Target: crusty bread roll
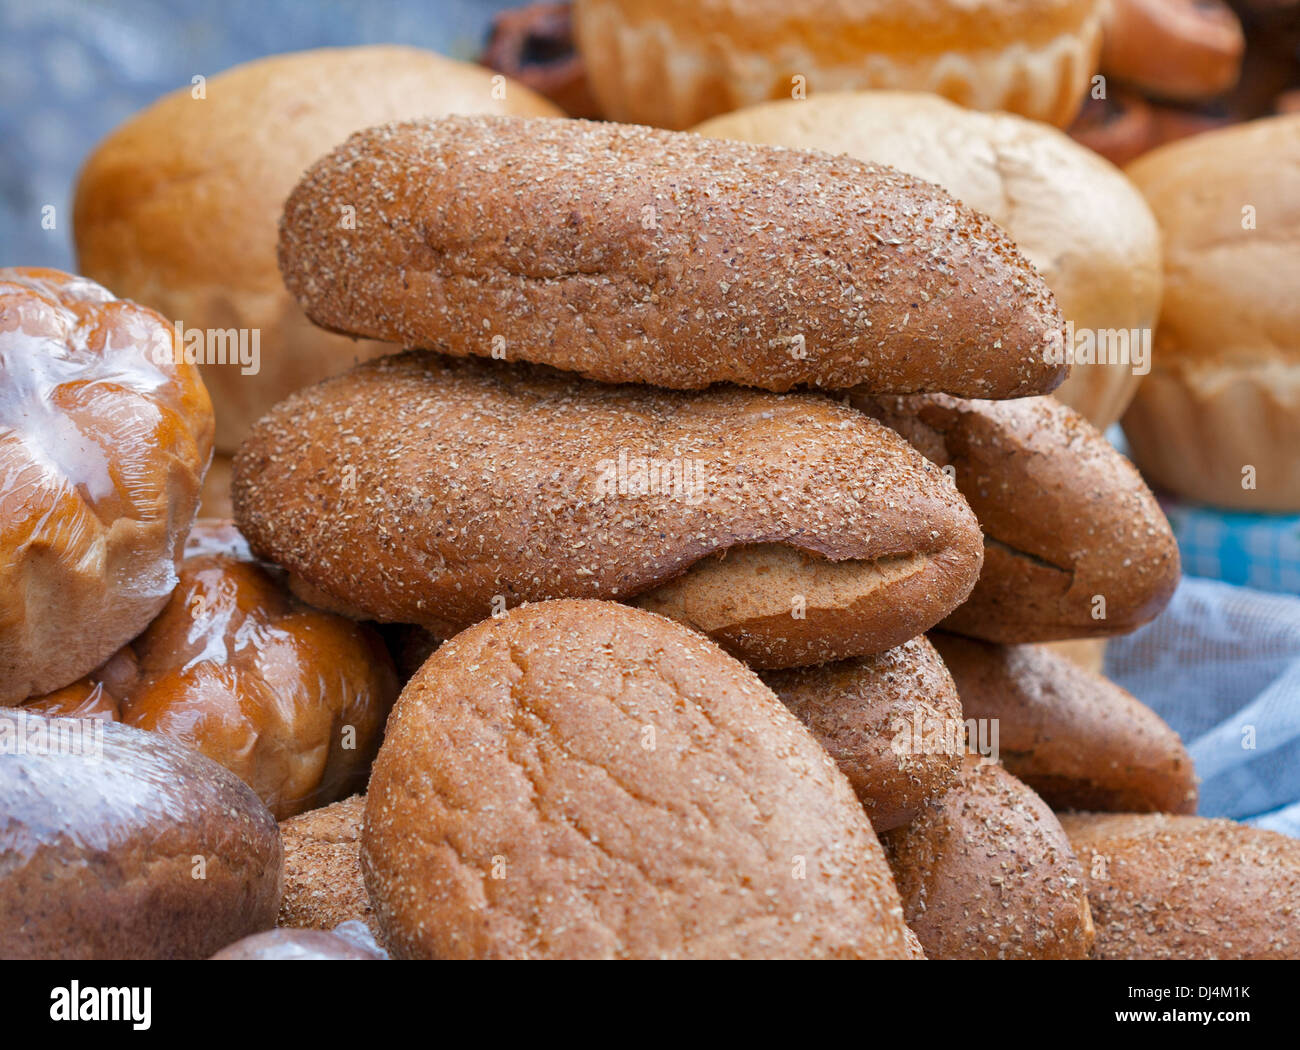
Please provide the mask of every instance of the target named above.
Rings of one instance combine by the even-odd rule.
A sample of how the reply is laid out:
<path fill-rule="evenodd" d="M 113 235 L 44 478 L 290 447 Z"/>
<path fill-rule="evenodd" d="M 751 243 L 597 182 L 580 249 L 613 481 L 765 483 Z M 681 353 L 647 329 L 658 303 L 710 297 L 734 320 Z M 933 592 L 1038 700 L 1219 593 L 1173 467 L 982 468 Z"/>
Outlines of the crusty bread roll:
<path fill-rule="evenodd" d="M 365 805 L 365 795 L 355 795 L 349 798 L 286 820 L 280 826 L 284 855 L 284 878 L 277 925 L 330 930 L 345 922 L 357 920 L 374 929 L 373 910 L 364 885 L 359 858 L 361 828 Z"/>
<path fill-rule="evenodd" d="M 1157 814 L 1065 814 L 1059 818 L 1079 857 L 1097 930 L 1094 959 L 1300 959 L 1300 840 L 1224 820 Z"/>
<path fill-rule="evenodd" d="M 1161 98 L 1186 101 L 1208 100 L 1234 87 L 1240 75 L 1245 42 L 1241 21 L 1224 0 L 1110 0 L 1105 18 L 1100 63 L 1101 72 Z"/>
<path fill-rule="evenodd" d="M 153 308 L 190 329 L 258 332 L 259 370 L 245 375 L 252 344 L 247 341 L 245 363 L 220 363 L 215 356 L 201 367 L 217 408 L 217 448 L 233 453 L 252 423 L 283 396 L 384 350 L 383 346 L 336 337 L 311 325 L 283 287 L 275 260 L 276 228 L 285 198 L 305 167 L 354 131 L 389 120 L 456 113 L 487 113 L 550 116 L 561 112 L 521 85 L 502 81 L 487 70 L 412 47 L 376 46 L 313 50 L 267 57 L 230 69 L 207 80 L 198 99 L 190 86 L 171 93 L 119 127 L 94 150 L 81 172 L 75 199 L 74 232 L 81 269 L 116 292 Z"/>
<path fill-rule="evenodd" d="M 212 960 L 239 961 L 253 961 L 378 960 L 384 958 L 380 954 L 362 947 L 345 938 L 324 930 L 286 929 L 274 929 L 250 935 L 224 948 L 212 956 Z"/>
<path fill-rule="evenodd" d="M 19 709 L 0 709 L 7 747 L 0 749 L 0 796 L 5 810 L 0 825 L 0 959 L 148 959 L 205 958 L 233 940 L 273 925 L 280 888 L 281 849 L 275 821 L 251 789 L 218 764 L 158 734 L 104 721 L 51 719 Z"/>
<path fill-rule="evenodd" d="M 196 369 L 177 356 L 171 327 L 156 313 L 122 300 L 89 280 L 52 270 L 0 268 L 0 706 L 66 686 L 93 669 L 147 625 L 168 600 L 212 449 L 212 406 Z"/>
<path fill-rule="evenodd" d="M 781 391 L 802 383 L 897 393 L 928 390 L 995 398 L 1045 393 L 1063 381 L 1069 366 L 1051 360 L 1063 323 L 1048 287 L 1003 231 L 936 187 L 894 170 L 809 151 L 787 151 L 654 129 L 572 120 L 452 117 L 385 125 L 359 133 L 314 165 L 288 198 L 281 226 L 280 261 L 286 284 L 314 321 L 330 329 L 451 353 L 540 362 L 600 380 L 696 390 L 722 380 Z"/>
<path fill-rule="evenodd" d="M 814 735 L 846 775 L 877 833 L 909 823 L 926 803 L 941 797 L 956 777 L 965 743 L 963 712 L 954 683 L 932 645 L 923 636 L 876 656 L 807 668 L 763 673 L 763 680 Z"/>
<path fill-rule="evenodd" d="M 312 604 L 382 621 L 420 624 L 442 639 L 511 605 L 555 597 L 633 598 L 695 625 L 757 667 L 786 667 L 865 655 L 898 645 L 931 626 L 963 600 L 980 568 L 981 538 L 973 515 L 945 475 L 887 428 L 818 394 L 775 394 L 725 387 L 695 394 L 594 384 L 542 368 L 446 358 L 418 351 L 371 361 L 285 401 L 260 423 L 235 460 L 233 491 L 237 520 L 256 552 L 285 567 Z"/>
<path fill-rule="evenodd" d="M 63 689 L 25 702 L 25 708 L 63 717 L 104 717 L 168 736 L 220 763 L 252 787 L 278 820 L 326 804 L 364 787 L 389 709 L 398 692 L 397 676 L 382 640 L 369 627 L 307 606 L 292 595 L 281 574 L 253 560 L 243 539 L 229 522 L 199 519 L 189 535 L 177 585 L 165 608 L 143 633 L 88 676 Z"/>
<path fill-rule="evenodd" d="M 950 472 L 979 520 L 985 536 L 985 558 L 980 578 L 968 600 L 943 622 L 945 629 L 993 641 L 1013 643 L 1081 638 L 1125 633 L 1152 619 L 1167 604 L 1178 583 L 1180 568 L 1178 549 L 1166 516 L 1132 464 L 1080 415 L 1049 397 L 1000 402 L 970 401 L 937 395 L 876 399 L 852 394 L 853 405 L 895 429 L 934 462 Z"/>
<path fill-rule="evenodd" d="M 770 102 L 717 117 L 693 129 L 709 137 L 818 150 L 891 166 L 937 184 L 1002 227 L 1042 275 L 1077 337 L 1071 345 L 1077 356 L 1068 379 L 1054 394 L 1103 429 L 1119 419 L 1150 360 L 1135 360 L 1132 331 L 1148 341 L 1159 311 L 1162 281 L 1159 230 L 1142 196 L 1115 167 L 1052 127 L 1008 114 L 974 112 L 929 94 L 879 91 L 844 94 L 819 94 L 805 101 Z M 1100 354 L 1085 353 L 1085 333 L 1122 332 L 1127 339 Z"/>
<path fill-rule="evenodd" d="M 665 618 L 610 602 L 560 601 L 524 606 L 476 626 L 443 644 L 408 685 L 394 710 L 367 794 L 361 862 L 384 942 L 396 957 L 513 958 L 909 958 L 901 909 L 878 842 L 849 784 L 809 733 L 752 672 L 700 636 Z"/>
<path fill-rule="evenodd" d="M 593 92 L 610 119 L 681 128 L 713 115 L 771 99 L 803 97 L 798 93 L 883 88 L 935 92 L 974 109 L 1006 110 L 1062 126 L 1070 121 L 1086 91 L 1100 45 L 1102 0 L 808 0 L 800 5 L 773 0 L 576 0 L 575 30 Z"/>
<path fill-rule="evenodd" d="M 1000 762 L 1056 810 L 1068 809 L 1137 812 L 1195 813 L 1198 794 L 1193 763 L 1177 734 L 1155 713 L 1122 688 L 1040 645 L 994 645 L 936 631 L 930 636 L 951 673 L 966 718 L 998 721 Z"/>
<path fill-rule="evenodd" d="M 902 899 L 907 921 L 931 959 L 1086 959 L 1093 942 L 1094 930 L 1079 864 L 1056 817 L 1040 798 L 1000 766 L 969 754 L 964 760 L 955 787 L 908 825 L 881 837 Z"/>
<path fill-rule="evenodd" d="M 1164 235 L 1166 290 L 1155 340 L 1155 368 L 1142 384 L 1122 423 L 1136 462 L 1152 483 L 1190 500 L 1254 511 L 1300 511 L 1300 351 L 1300 297 L 1296 293 L 1296 259 L 1300 246 L 1300 114 L 1250 122 L 1196 136 L 1154 150 L 1129 166 L 1128 173 L 1150 202 Z"/>

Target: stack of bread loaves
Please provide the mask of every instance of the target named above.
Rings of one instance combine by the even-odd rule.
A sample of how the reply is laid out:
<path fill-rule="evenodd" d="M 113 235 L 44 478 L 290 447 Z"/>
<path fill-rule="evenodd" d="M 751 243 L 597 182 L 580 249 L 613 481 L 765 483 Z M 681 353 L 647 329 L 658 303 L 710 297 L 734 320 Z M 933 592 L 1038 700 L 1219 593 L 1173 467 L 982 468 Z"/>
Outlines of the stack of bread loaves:
<path fill-rule="evenodd" d="M 234 461 L 235 516 L 257 555 L 281 565 L 304 600 L 355 617 L 418 625 L 446 642 L 413 674 L 395 708 L 366 795 L 285 824 L 289 853 L 282 922 L 321 927 L 361 918 L 397 957 L 833 956 L 1047 958 L 1123 953 L 1116 931 L 1095 926 L 1083 871 L 1053 808 L 1182 815 L 1195 810 L 1195 774 L 1176 734 L 1119 688 L 1030 642 L 1130 631 L 1161 609 L 1177 580 L 1177 553 L 1164 518 L 1140 478 L 1083 417 L 1044 395 L 1062 380 L 1061 316 L 1044 281 L 998 226 L 928 182 L 849 157 L 607 123 L 479 117 L 392 123 L 357 134 L 312 167 L 290 196 L 281 225 L 280 262 L 287 286 L 313 321 L 335 331 L 423 348 L 371 361 L 285 400 L 256 426 Z M 1279 950 L 1277 935 L 1239 941 L 1246 954 Z"/>
<path fill-rule="evenodd" d="M 231 465 L 234 522 L 193 519 L 213 440 L 212 407 L 177 326 L 87 280 L 49 271 L 0 270 L 0 542 L 0 733 L 41 740 L 76 730 L 96 748 L 0 749 L 0 956 L 299 958 L 885 958 L 1279 957 L 1300 955 L 1300 843 L 1194 815 L 1198 782 L 1178 735 L 1128 693 L 1041 644 L 1128 632 L 1157 615 L 1178 582 L 1178 550 L 1150 490 L 1083 414 L 1048 395 L 1066 379 L 1079 330 L 1149 327 L 1160 297 L 1159 252 L 1149 210 L 1121 176 L 1052 130 L 915 96 L 866 94 L 757 107 L 694 133 L 503 113 L 399 119 L 354 133 L 285 187 L 277 256 L 284 285 L 226 303 L 212 273 L 148 263 L 166 247 L 111 234 L 154 226 L 129 216 L 185 214 L 183 182 L 209 196 L 207 177 L 139 178 L 147 144 L 124 131 L 91 162 L 78 199 L 82 255 L 184 313 L 261 318 L 284 350 L 269 387 L 336 372 L 342 338 L 318 339 L 304 323 L 366 342 L 361 363 L 287 396 L 253 424 Z M 1078 362 L 1070 397 L 1107 423 L 1131 397 L 1131 362 Z M 1097 5 L 1057 2 L 1039 34 L 1047 56 L 1067 54 Z M 416 53 L 318 54 L 309 68 L 393 61 L 413 85 L 432 69 Z M 255 178 L 268 143 L 243 140 L 233 181 Z M 210 86 L 229 105 L 266 85 L 248 73 Z M 311 112 L 296 150 L 322 132 L 359 114 Z M 239 386 L 234 429 L 268 390 Z M 1085 244 L 1077 208 L 1111 213 Z M 296 67 L 271 61 L 259 75 L 274 83 Z M 266 248 L 266 230 L 251 222 L 248 252 Z M 967 5 L 1022 18 L 1022 4 Z"/>

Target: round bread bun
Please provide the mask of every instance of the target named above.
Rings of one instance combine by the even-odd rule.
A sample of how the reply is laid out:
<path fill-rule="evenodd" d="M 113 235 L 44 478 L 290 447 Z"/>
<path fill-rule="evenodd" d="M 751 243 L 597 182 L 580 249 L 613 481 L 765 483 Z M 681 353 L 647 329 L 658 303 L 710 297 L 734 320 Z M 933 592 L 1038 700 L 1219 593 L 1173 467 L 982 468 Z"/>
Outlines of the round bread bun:
<path fill-rule="evenodd" d="M 1300 333 L 1300 297 L 1296 293 L 1296 260 L 1300 247 L 1300 114 L 1248 122 L 1168 144 L 1141 157 L 1126 170 L 1152 207 L 1164 235 L 1165 295 L 1155 339 L 1155 363 L 1122 422 L 1135 460 L 1152 484 L 1190 500 L 1240 510 L 1300 512 Z"/>
<path fill-rule="evenodd" d="M 722 381 L 780 391 L 802 384 L 895 393 L 933 390 L 994 399 L 1049 392 L 1064 379 L 1069 367 L 1051 354 L 1060 345 L 1061 316 L 1043 280 L 1002 230 L 937 187 L 902 173 L 846 157 L 711 140 L 691 134 L 585 121 L 489 117 L 451 117 L 389 124 L 359 132 L 313 166 L 288 198 L 281 227 L 280 262 L 286 284 L 314 321 L 330 329 L 454 354 L 538 362 L 603 381 L 697 390 Z M 355 227 L 339 225 L 347 209 L 355 209 Z"/>
<path fill-rule="evenodd" d="M 1079 857 L 1096 925 L 1093 958 L 1207 960 L 1300 958 L 1300 841 L 1277 833 L 1245 826 L 1227 820 L 1157 814 L 1079 814 L 1064 814 L 1059 818 Z"/>
<path fill-rule="evenodd" d="M 937 184 L 1005 230 L 1050 286 L 1064 317 L 1077 333 L 1139 330 L 1149 339 L 1159 311 L 1162 281 L 1159 232 L 1148 205 L 1118 169 L 1053 127 L 1008 114 L 974 112 L 930 94 L 875 91 L 817 95 L 806 100 L 771 102 L 719 116 L 694 128 L 697 133 L 715 138 L 818 150 L 891 166 Z M 1113 363 L 1097 362 L 1082 352 L 1055 396 L 1083 413 L 1102 430 L 1120 418 L 1150 360 L 1136 367 L 1130 354 L 1113 353 Z"/>
<path fill-rule="evenodd" d="M 939 798 L 954 782 L 964 749 L 965 723 L 956 688 L 939 655 L 923 636 L 883 653 L 862 659 L 793 670 L 764 672 L 762 679 L 806 726 L 844 772 L 878 833 L 908 824 L 926 804 Z"/>
<path fill-rule="evenodd" d="M 994 645 L 934 631 L 930 636 L 952 675 L 966 718 L 998 723 L 999 759 L 1008 771 L 1027 784 L 1054 810 L 1195 813 L 1199 791 L 1192 761 L 1177 734 L 1158 715 L 1120 687 L 1040 645 Z"/>
<path fill-rule="evenodd" d="M 284 852 L 284 882 L 277 925 L 281 926 L 332 930 L 344 922 L 358 921 L 374 929 L 373 910 L 364 884 L 359 857 L 361 829 L 365 806 L 365 795 L 355 795 L 336 803 L 306 812 L 281 823 L 280 828 Z"/>
<path fill-rule="evenodd" d="M 576 0 L 575 33 L 593 93 L 608 119 L 685 129 L 710 116 L 777 98 L 802 98 L 802 94 L 879 88 L 934 92 L 973 109 L 1005 110 L 1061 126 L 1068 124 L 1086 92 L 1100 46 L 1103 0 L 812 0 L 797 5 L 774 0 Z"/>
<path fill-rule="evenodd" d="M 908 926 L 917 934 L 928 959 L 1087 959 L 1095 935 L 1080 867 L 1056 817 L 1041 799 L 998 764 L 967 754 L 960 769 L 957 784 L 907 826 L 881 836 L 902 899 Z"/>
<path fill-rule="evenodd" d="M 276 228 L 285 199 L 305 167 L 356 130 L 389 120 L 458 112 L 554 116 L 561 112 L 526 88 L 478 67 L 410 47 L 371 46 L 314 50 L 273 56 L 232 68 L 197 86 L 175 90 L 118 128 L 95 149 L 82 170 L 75 195 L 74 233 L 81 270 L 118 293 L 148 305 L 188 330 L 249 332 L 243 363 L 218 363 L 221 347 L 209 338 L 212 357 L 201 368 L 217 409 L 217 448 L 233 453 L 253 422 L 287 394 L 385 350 L 382 346 L 339 338 L 311 325 L 283 287 L 275 261 Z M 252 362 L 252 332 L 259 333 L 259 360 Z"/>
<path fill-rule="evenodd" d="M 104 717 L 170 737 L 220 763 L 251 785 L 278 820 L 321 806 L 363 788 L 399 683 L 387 650 L 374 630 L 345 618 L 308 607 L 291 594 L 281 574 L 255 561 L 231 523 L 200 519 L 190 533 L 178 583 L 164 609 L 146 630 L 89 676 L 59 691 L 25 702 L 26 709 L 63 717 Z"/>
<path fill-rule="evenodd" d="M 228 943 L 274 924 L 280 888 L 281 849 L 275 821 L 251 789 L 223 767 L 161 735 L 99 720 L 52 719 L 20 709 L 0 709 L 6 747 L 0 749 L 0 796 L 5 802 L 0 826 L 0 959 L 204 959 Z"/>
<path fill-rule="evenodd" d="M 853 393 L 851 404 L 896 430 L 953 477 L 984 531 L 985 556 L 979 579 L 969 598 L 944 621 L 944 629 L 992 641 L 1012 643 L 1087 638 L 1127 633 L 1155 617 L 1171 599 L 1180 578 L 1179 551 L 1167 517 L 1133 465 L 1078 413 L 1048 397 L 995 402 L 927 395 L 868 399 Z"/>
<path fill-rule="evenodd" d="M 547 369 L 413 351 L 372 361 L 287 399 L 261 422 L 234 461 L 235 517 L 256 553 L 288 569 L 298 592 L 314 605 L 382 622 L 417 623 L 441 639 L 520 602 L 569 597 L 634 600 L 693 625 L 756 667 L 789 667 L 867 655 L 901 644 L 931 626 L 965 600 L 979 571 L 983 543 L 975 518 L 947 476 L 888 428 L 819 394 L 776 394 L 725 386 L 690 394 L 641 386 L 593 384 Z"/>
<path fill-rule="evenodd" d="M 1184 101 L 1210 100 L 1235 86 L 1240 75 L 1246 39 L 1240 21 L 1229 5 L 1221 0 L 1111 0 L 1105 19 L 1100 64 L 1102 72 L 1159 98 Z"/>
<path fill-rule="evenodd" d="M 213 960 L 263 961 L 380 960 L 383 956 L 334 933 L 320 930 L 290 929 L 273 929 L 248 936 L 224 948 L 212 956 Z"/>
<path fill-rule="evenodd" d="M 850 786 L 812 736 L 753 673 L 707 640 L 665 618 L 606 601 L 556 601 L 517 608 L 446 641 L 408 684 L 394 710 L 367 795 L 361 854 L 363 871 L 385 944 L 397 958 L 909 958 L 901 909 L 878 841 Z"/>
<path fill-rule="evenodd" d="M 212 449 L 212 406 L 197 370 L 176 356 L 171 326 L 152 311 L 120 299 L 91 281 L 52 269 L 0 269 L 0 597 L 0 706 L 66 686 L 93 669 L 146 626 L 169 599 Z"/>

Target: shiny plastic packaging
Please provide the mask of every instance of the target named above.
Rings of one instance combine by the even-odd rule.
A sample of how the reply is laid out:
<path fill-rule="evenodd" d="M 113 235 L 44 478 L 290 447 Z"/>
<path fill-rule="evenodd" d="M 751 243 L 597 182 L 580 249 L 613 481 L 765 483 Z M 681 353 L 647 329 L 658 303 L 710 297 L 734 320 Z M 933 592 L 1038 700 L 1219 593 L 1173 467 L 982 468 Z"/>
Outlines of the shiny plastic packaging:
<path fill-rule="evenodd" d="M 89 280 L 52 270 L 0 268 L 0 705 L 11 705 L 76 681 L 146 627 L 167 601 L 213 447 L 213 409 L 195 366 L 178 354 L 174 328 L 157 313 L 121 299 Z"/>

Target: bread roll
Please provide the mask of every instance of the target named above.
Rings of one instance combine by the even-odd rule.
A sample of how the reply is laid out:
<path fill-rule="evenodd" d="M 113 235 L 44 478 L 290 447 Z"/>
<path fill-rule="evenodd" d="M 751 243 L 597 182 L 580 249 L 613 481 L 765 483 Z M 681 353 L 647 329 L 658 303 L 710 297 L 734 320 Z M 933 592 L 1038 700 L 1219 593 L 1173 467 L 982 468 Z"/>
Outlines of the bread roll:
<path fill-rule="evenodd" d="M 177 586 L 163 611 L 142 634 L 90 675 L 66 688 L 26 702 L 27 709 L 68 717 L 99 716 L 166 735 L 224 765 L 255 789 L 277 820 L 326 804 L 364 787 L 388 711 L 398 692 L 397 676 L 381 639 L 369 627 L 308 607 L 292 596 L 281 575 L 251 558 L 243 539 L 229 522 L 200 519 L 190 534 Z"/>
<path fill-rule="evenodd" d="M 1092 957 L 1102 959 L 1300 959 L 1300 841 L 1276 833 L 1252 828 L 1226 820 L 1156 814 L 1064 814 L 1060 821 L 1079 855 L 1098 932 Z"/>
<path fill-rule="evenodd" d="M 1161 98 L 1188 101 L 1206 101 L 1231 89 L 1238 81 L 1246 44 L 1240 20 L 1224 0 L 1111 0 L 1105 21 L 1100 62 L 1101 72 Z"/>
<path fill-rule="evenodd" d="M 1300 512 L 1300 459 L 1294 451 L 1300 441 L 1300 298 L 1295 293 L 1296 258 L 1300 245 L 1300 114 L 1250 122 L 1195 136 L 1150 152 L 1127 169 L 1150 203 L 1164 234 L 1166 291 L 1155 341 L 1155 365 L 1122 422 L 1136 462 L 1153 484 L 1189 500 L 1252 511 Z"/>
<path fill-rule="evenodd" d="M 1149 343 L 1160 305 L 1162 280 L 1159 229 L 1141 194 L 1112 165 L 1050 126 L 1004 113 L 976 113 L 929 94 L 879 91 L 843 94 L 818 94 L 804 101 L 771 102 L 717 117 L 693 129 L 710 137 L 824 151 L 891 166 L 937 184 L 1005 229 L 1050 287 L 1076 338 L 1069 344 L 1076 358 L 1069 377 L 1054 396 L 1080 411 L 1102 430 L 1119 419 L 1151 361 L 1140 352 Z M 1087 334 L 1123 333 L 1123 342 L 1108 340 L 1097 354 L 1085 352 Z"/>
<path fill-rule="evenodd" d="M 968 600 L 944 621 L 944 629 L 992 641 L 1016 643 L 1112 635 L 1129 632 L 1156 616 L 1170 600 L 1180 577 L 1178 548 L 1164 513 L 1132 464 L 1080 415 L 1048 397 L 1005 402 L 969 401 L 937 395 L 872 399 L 854 393 L 852 404 L 898 431 L 931 460 L 953 474 L 958 487 L 977 516 L 985 536 L 985 558 L 980 578 Z"/>
<path fill-rule="evenodd" d="M 934 186 L 889 169 L 808 151 L 786 151 L 651 129 L 569 120 L 453 117 L 385 125 L 359 133 L 314 165 L 288 198 L 281 227 L 280 262 L 286 284 L 313 320 L 327 328 L 451 353 L 540 362 L 600 380 L 695 390 L 723 380 L 782 392 L 801 383 L 837 388 L 862 384 L 879 393 L 929 390 L 996 398 L 1048 392 L 1064 379 L 1068 366 L 1048 360 L 1061 332 L 1061 316 L 1043 280 L 1002 231 Z"/>
<path fill-rule="evenodd" d="M 1000 766 L 969 755 L 964 760 L 955 787 L 908 825 L 881 837 L 904 905 L 907 921 L 931 959 L 1086 959 L 1095 935 L 1080 868 L 1057 819 L 1039 797 Z"/>
<path fill-rule="evenodd" d="M 418 623 L 442 639 L 510 605 L 556 597 L 632 598 L 696 626 L 757 667 L 790 667 L 870 654 L 898 645 L 931 626 L 963 600 L 979 570 L 981 541 L 975 520 L 948 478 L 888 429 L 817 394 L 778 395 L 726 387 L 696 394 L 593 384 L 543 369 L 409 353 L 374 361 L 289 399 L 262 421 L 235 460 L 233 491 L 237 520 L 256 552 L 287 568 L 312 603 L 383 621 Z"/>
<path fill-rule="evenodd" d="M 952 784 L 961 761 L 965 738 L 962 708 L 954 684 L 933 646 L 922 637 L 873 657 L 794 670 L 765 672 L 762 679 L 809 729 L 845 774 L 878 833 L 910 822 L 926 803 L 938 799 Z"/>
<path fill-rule="evenodd" d="M 280 888 L 281 847 L 274 820 L 252 790 L 216 763 L 159 735 L 104 721 L 51 719 L 18 709 L 0 710 L 0 796 L 4 801 L 4 818 L 0 822 L 0 959 L 203 959 L 231 941 L 273 925 Z"/>
<path fill-rule="evenodd" d="M 934 631 L 931 638 L 952 675 L 966 718 L 997 721 L 1001 763 L 1056 810 L 1069 809 L 1138 812 L 1195 813 L 1198 793 L 1193 764 L 1179 737 L 1158 715 L 1120 687 L 1040 645 L 1003 646 Z"/>
<path fill-rule="evenodd" d="M 815 0 L 795 5 L 774 0 L 577 0 L 574 25 L 593 91 L 609 119 L 686 128 L 709 116 L 776 98 L 803 98 L 802 93 L 887 88 L 939 93 L 973 109 L 1006 110 L 1063 126 L 1069 122 L 1086 91 L 1100 44 L 1101 0 Z"/>
<path fill-rule="evenodd" d="M 341 338 L 312 326 L 284 289 L 275 262 L 276 227 L 286 196 L 307 165 L 355 131 L 388 120 L 455 113 L 489 113 L 552 117 L 560 111 L 524 87 L 480 68 L 419 49 L 386 45 L 312 50 L 273 56 L 246 63 L 169 94 L 116 129 L 91 154 L 80 175 L 75 195 L 74 232 L 81 270 L 116 292 L 156 309 L 188 330 L 248 332 L 243 362 L 215 352 L 202 363 L 203 376 L 217 406 L 217 448 L 232 454 L 254 421 L 285 395 L 384 350 L 380 345 Z M 260 352 L 253 362 L 253 332 Z"/>
<path fill-rule="evenodd" d="M 556 601 L 511 610 L 444 643 L 408 685 L 394 711 L 367 795 L 361 862 L 384 941 L 397 958 L 909 958 L 901 909 L 877 840 L 847 781 L 812 737 L 754 674 L 706 640 L 665 618 L 606 601 Z"/>
<path fill-rule="evenodd" d="M 176 356 L 173 332 L 163 318 L 83 278 L 52 270 L 0 268 L 0 707 L 68 685 L 100 664 L 159 613 L 175 585 L 184 542 L 198 503 L 199 488 L 212 451 L 213 409 L 196 370 Z"/>
<path fill-rule="evenodd" d="M 355 795 L 342 801 L 304 813 L 280 823 L 284 852 L 284 881 L 277 926 L 331 930 L 344 922 L 356 920 L 374 928 L 373 912 L 361 873 L 359 855 L 361 827 L 365 804 L 365 795 Z"/>

